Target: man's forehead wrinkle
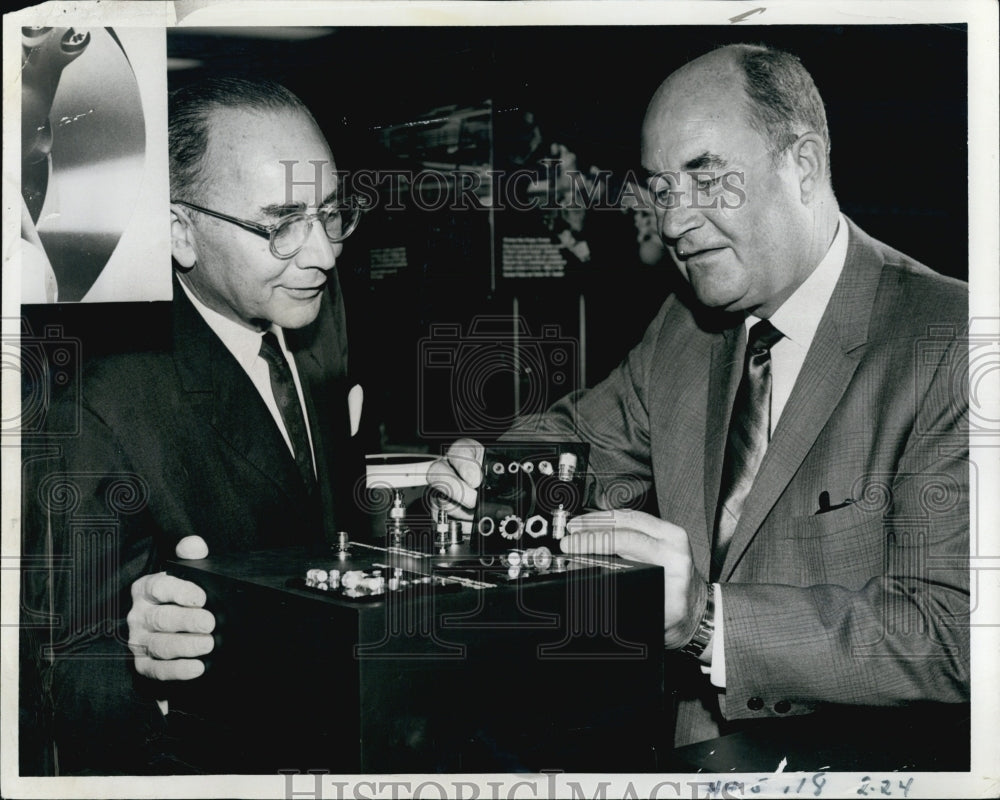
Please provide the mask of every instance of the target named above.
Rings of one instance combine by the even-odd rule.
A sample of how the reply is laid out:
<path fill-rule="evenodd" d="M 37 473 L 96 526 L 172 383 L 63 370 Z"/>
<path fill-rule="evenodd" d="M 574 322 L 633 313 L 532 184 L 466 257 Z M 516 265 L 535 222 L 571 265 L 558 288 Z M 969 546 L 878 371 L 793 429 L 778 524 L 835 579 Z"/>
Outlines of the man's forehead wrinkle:
<path fill-rule="evenodd" d="M 337 190 L 336 165 L 324 137 L 310 117 L 296 113 L 263 112 L 252 109 L 216 109 L 210 117 L 208 146 L 204 157 L 207 193 L 216 204 L 223 204 L 231 212 L 256 216 L 288 213 L 280 209 L 317 206 Z"/>

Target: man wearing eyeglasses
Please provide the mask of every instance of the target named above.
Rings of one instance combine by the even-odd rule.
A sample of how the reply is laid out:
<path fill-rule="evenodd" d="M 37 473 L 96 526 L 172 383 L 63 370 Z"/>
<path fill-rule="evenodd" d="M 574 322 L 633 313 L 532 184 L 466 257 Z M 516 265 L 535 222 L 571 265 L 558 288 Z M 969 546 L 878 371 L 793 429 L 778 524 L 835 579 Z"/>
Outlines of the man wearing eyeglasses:
<path fill-rule="evenodd" d="M 65 443 L 61 463 L 46 473 L 67 475 L 80 502 L 73 510 L 58 506 L 41 491 L 36 528 L 49 533 L 53 556 L 74 558 L 71 570 L 53 573 L 53 589 L 29 582 L 26 589 L 34 608 L 50 607 L 64 624 L 52 633 L 56 656 L 41 667 L 53 712 L 58 774 L 202 771 L 225 743 L 193 757 L 179 745 L 192 726 L 167 699 L 170 687 L 203 674 L 215 624 L 200 587 L 162 572 L 165 560 L 289 545 L 321 546 L 349 524 L 351 493 L 362 463 L 357 442 L 362 390 L 348 379 L 345 310 L 335 269 L 344 242 L 358 223 L 359 211 L 342 198 L 332 154 L 316 122 L 298 98 L 274 83 L 217 78 L 179 89 L 170 98 L 170 227 L 175 280 L 170 347 L 164 352 L 136 352 L 104 359 L 89 367 L 81 385 L 82 409 L 56 406 L 52 419 L 80 412 L 80 435 Z M 117 516 L 119 533 L 110 547 L 81 547 L 69 518 L 108 517 L 109 507 Z M 114 486 L 126 486 L 131 499 L 125 502 Z"/>

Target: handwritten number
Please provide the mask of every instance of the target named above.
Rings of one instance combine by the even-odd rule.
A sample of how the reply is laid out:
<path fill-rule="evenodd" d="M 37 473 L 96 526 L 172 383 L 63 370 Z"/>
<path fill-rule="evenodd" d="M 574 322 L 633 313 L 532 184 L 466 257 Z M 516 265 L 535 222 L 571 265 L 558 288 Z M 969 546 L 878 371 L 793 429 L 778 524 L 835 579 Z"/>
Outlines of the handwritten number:
<path fill-rule="evenodd" d="M 812 781 L 815 788 L 813 793 L 815 797 L 819 797 L 821 795 L 826 782 L 826 778 L 824 773 L 817 773 L 812 776 Z"/>
<path fill-rule="evenodd" d="M 905 784 L 901 781 L 899 781 L 899 787 L 903 790 L 903 794 L 904 798 L 908 796 L 908 792 L 911 786 L 913 781 L 913 777 L 910 777 Z"/>
<path fill-rule="evenodd" d="M 857 792 L 858 795 L 866 796 L 871 792 L 870 777 L 865 775 L 862 779 L 862 783 Z"/>

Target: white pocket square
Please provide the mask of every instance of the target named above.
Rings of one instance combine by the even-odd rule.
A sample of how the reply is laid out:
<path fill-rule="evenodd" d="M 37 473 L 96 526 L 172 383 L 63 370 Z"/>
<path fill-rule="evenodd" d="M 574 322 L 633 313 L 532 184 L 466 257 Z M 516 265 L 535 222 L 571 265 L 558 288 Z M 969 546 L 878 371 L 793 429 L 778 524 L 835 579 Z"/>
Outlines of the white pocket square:
<path fill-rule="evenodd" d="M 348 396 L 348 404 L 350 428 L 350 433 L 351 437 L 355 436 L 359 430 L 362 412 L 364 393 L 361 384 L 357 384 L 350 389 Z"/>

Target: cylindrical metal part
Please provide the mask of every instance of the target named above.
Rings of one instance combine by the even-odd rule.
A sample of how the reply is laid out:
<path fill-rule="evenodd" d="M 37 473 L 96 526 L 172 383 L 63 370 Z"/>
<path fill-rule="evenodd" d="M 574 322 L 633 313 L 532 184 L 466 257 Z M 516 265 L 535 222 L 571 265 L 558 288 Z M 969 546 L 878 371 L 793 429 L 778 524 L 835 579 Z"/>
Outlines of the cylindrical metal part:
<path fill-rule="evenodd" d="M 401 492 L 398 490 L 394 490 L 393 504 L 389 511 L 389 517 L 392 519 L 405 519 L 406 513 Z"/>
<path fill-rule="evenodd" d="M 546 546 L 541 546 L 534 550 L 533 559 L 534 565 L 537 569 L 546 570 L 551 566 L 553 559 L 551 551 Z"/>
<path fill-rule="evenodd" d="M 462 543 L 462 539 L 461 528 L 459 522 L 455 520 L 451 520 L 448 527 L 449 539 L 451 545 L 457 545 Z"/>
<path fill-rule="evenodd" d="M 577 455 L 568 452 L 560 454 L 558 462 L 558 479 L 564 481 L 571 481 L 574 477 L 577 466 Z"/>
<path fill-rule="evenodd" d="M 393 545 L 400 545 L 406 529 L 403 524 L 403 521 L 399 519 L 391 519 L 387 524 L 387 534 L 388 542 Z"/>
<path fill-rule="evenodd" d="M 364 572 L 359 570 L 352 570 L 344 573 L 341 580 L 343 587 L 348 590 L 356 588 L 361 584 L 365 577 Z"/>
<path fill-rule="evenodd" d="M 552 535 L 553 539 L 558 540 L 562 539 L 565 534 L 568 515 L 562 504 L 560 504 L 558 509 L 553 512 L 552 531 Z"/>
<path fill-rule="evenodd" d="M 447 510 L 443 508 L 438 508 L 435 515 L 436 519 L 436 531 L 439 533 L 447 533 L 449 524 L 449 520 Z"/>

